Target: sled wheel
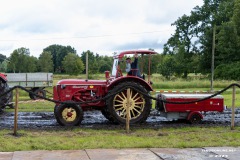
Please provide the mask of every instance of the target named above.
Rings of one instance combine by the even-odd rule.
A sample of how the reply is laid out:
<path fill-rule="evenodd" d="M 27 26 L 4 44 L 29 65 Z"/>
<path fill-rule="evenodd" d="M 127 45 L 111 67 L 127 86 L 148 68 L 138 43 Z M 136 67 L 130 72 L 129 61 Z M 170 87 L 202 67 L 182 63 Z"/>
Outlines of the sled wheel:
<path fill-rule="evenodd" d="M 189 119 L 189 122 L 192 124 L 199 124 L 201 122 L 202 118 L 198 113 L 194 113 L 194 115 L 193 113 Z"/>

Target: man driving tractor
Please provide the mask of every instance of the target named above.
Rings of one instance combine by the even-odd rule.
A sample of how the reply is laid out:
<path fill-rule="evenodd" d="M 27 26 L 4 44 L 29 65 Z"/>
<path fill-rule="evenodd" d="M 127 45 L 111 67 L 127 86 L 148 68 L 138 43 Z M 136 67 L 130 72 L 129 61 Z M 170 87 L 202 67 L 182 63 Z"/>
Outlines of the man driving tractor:
<path fill-rule="evenodd" d="M 138 68 L 138 56 L 137 52 L 134 56 L 134 62 L 131 62 L 131 58 L 129 56 L 126 60 L 126 71 L 128 75 L 137 76 L 141 78 L 142 78 L 140 74 L 140 72 Z"/>

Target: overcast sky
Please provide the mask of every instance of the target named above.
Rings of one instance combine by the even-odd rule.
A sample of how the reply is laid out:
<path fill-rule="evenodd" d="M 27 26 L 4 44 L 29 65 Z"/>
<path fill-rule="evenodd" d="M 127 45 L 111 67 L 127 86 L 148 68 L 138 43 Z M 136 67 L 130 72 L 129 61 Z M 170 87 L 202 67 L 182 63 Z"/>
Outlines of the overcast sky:
<path fill-rule="evenodd" d="M 184 14 L 189 15 L 191 10 L 197 5 L 201 6 L 204 0 L 0 0 L 0 53 L 8 56 L 16 49 L 22 47 L 29 48 L 31 55 L 37 57 L 42 53 L 43 49 L 53 44 L 68 45 L 74 47 L 79 55 L 84 51 L 88 50 L 101 55 L 112 55 L 113 52 L 134 49 L 146 49 L 151 48 L 161 53 L 163 45 L 174 32 L 175 28 L 170 25 Z"/>

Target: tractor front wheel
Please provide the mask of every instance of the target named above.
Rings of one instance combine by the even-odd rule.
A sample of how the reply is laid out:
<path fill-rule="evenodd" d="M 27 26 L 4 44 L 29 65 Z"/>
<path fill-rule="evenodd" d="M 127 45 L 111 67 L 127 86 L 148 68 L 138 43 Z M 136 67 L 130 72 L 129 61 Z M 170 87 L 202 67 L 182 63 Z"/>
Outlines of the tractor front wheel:
<path fill-rule="evenodd" d="M 127 105 L 127 91 L 126 86 L 129 86 L 130 90 L 130 123 L 133 124 L 144 122 L 147 118 L 149 116 L 152 105 L 151 101 L 152 100 L 145 96 L 150 93 L 141 85 L 137 83 L 133 82 L 129 82 L 121 83 L 113 88 L 109 93 L 109 95 L 113 95 L 106 101 L 107 105 L 107 108 L 109 112 L 113 118 L 115 122 L 124 124 L 125 122 L 126 124 L 126 119 L 127 111 L 126 113 Z M 113 94 L 116 93 L 115 95 Z"/>
<path fill-rule="evenodd" d="M 61 104 L 60 105 L 55 107 L 54 112 L 57 121 L 60 125 L 65 126 L 76 126 L 80 124 L 83 119 L 83 112 L 81 107 L 80 106 L 73 103 Z"/>

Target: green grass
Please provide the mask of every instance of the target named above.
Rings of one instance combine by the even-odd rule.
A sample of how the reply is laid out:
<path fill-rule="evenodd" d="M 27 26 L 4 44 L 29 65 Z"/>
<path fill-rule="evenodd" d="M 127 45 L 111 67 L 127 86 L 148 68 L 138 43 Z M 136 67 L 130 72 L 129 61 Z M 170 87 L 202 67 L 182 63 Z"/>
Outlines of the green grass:
<path fill-rule="evenodd" d="M 45 101 L 36 102 L 20 101 L 19 104 L 18 111 L 21 112 L 53 112 L 55 104 L 51 102 Z M 14 109 L 7 108 L 6 111 L 7 112 L 14 112 Z"/>
<path fill-rule="evenodd" d="M 103 129 L 97 130 L 93 129 L 69 128 L 43 130 L 18 130 L 18 135 L 20 136 L 14 137 L 11 130 L 0 130 L 0 151 L 5 152 L 27 150 L 68 150 L 83 149 L 106 148 L 183 148 L 217 146 L 239 146 L 240 142 L 240 127 L 236 127 L 234 131 L 227 127 L 187 127 L 171 128 L 167 127 L 156 129 L 138 129 L 133 127 L 129 135 L 122 129 Z"/>
<path fill-rule="evenodd" d="M 235 130 L 230 130 L 230 127 L 209 127 L 199 126 L 179 127 L 171 128 L 173 127 L 156 128 L 152 129 L 152 128 L 139 129 L 139 127 L 130 126 L 131 130 L 130 134 L 126 134 L 123 126 L 116 126 L 112 129 L 91 129 L 76 127 L 69 127 L 37 130 L 35 129 L 18 130 L 18 136 L 14 137 L 12 134 L 13 130 L 4 129 L 0 130 L 0 151 L 5 151 L 38 150 L 67 150 L 72 149 L 105 148 L 165 148 L 180 148 L 226 146 L 239 146 L 240 142 L 240 127 L 236 127 Z M 167 81 L 158 75 L 153 75 L 152 81 L 154 82 L 154 90 L 165 90 L 206 91 L 210 91 L 210 82 L 207 80 L 201 80 L 193 78 L 187 80 L 175 79 L 171 81 Z M 41 102 L 19 103 L 19 111 L 30 112 L 37 112 L 42 111 L 49 112 L 53 112 L 54 103 L 45 101 L 47 102 Z M 232 81 L 214 81 L 214 87 L 215 91 L 220 90 L 232 83 L 235 83 Z M 78 78 L 85 78 L 85 75 L 74 76 L 62 75 L 54 75 L 54 86 L 59 79 Z M 232 99 L 232 91 L 231 89 L 223 93 L 226 105 L 231 107 Z M 26 101 L 30 100 L 27 93 L 23 91 L 20 91 L 20 101 Z M 240 107 L 240 90 L 237 88 L 236 102 L 236 106 Z M 104 74 L 100 74 L 91 77 L 91 79 L 104 79 Z M 13 112 L 13 109 L 6 109 L 7 112 Z M 50 87 L 46 89 L 50 92 L 52 92 L 52 88 Z M 155 97 L 155 93 L 151 95 Z M 153 107 L 155 103 L 153 100 Z M 53 97 L 50 94 L 49 97 Z"/>
<path fill-rule="evenodd" d="M 55 105 L 53 102 L 45 101 L 37 101 L 31 100 L 27 92 L 23 91 L 24 90 L 19 90 L 19 112 L 53 112 L 53 109 Z M 49 87 L 45 89 L 52 94 L 52 89 L 53 88 Z M 14 112 L 14 109 L 11 109 L 7 108 L 6 111 L 9 112 Z M 47 98 L 52 98 L 53 96 L 51 94 L 47 94 Z M 15 93 L 14 91 L 13 101 L 15 104 Z"/>
<path fill-rule="evenodd" d="M 180 89 L 197 88 L 206 88 L 209 92 L 210 90 L 210 81 L 206 80 L 191 80 L 187 81 L 185 80 L 169 81 L 160 81 L 158 80 L 154 81 L 153 79 L 153 88 L 170 89 Z M 235 82 L 233 81 L 215 81 L 214 84 L 214 90 L 221 88 L 221 89 L 225 88 L 231 84 Z"/>

